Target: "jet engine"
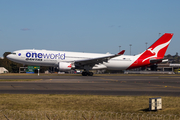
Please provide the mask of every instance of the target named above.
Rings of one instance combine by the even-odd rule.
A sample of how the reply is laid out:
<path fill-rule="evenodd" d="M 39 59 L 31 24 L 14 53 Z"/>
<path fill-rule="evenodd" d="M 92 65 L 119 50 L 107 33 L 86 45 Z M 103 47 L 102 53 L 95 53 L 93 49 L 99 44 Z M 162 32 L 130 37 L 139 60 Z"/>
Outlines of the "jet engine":
<path fill-rule="evenodd" d="M 72 66 L 71 63 L 65 62 L 59 62 L 59 70 L 62 71 L 66 71 L 71 70 Z"/>

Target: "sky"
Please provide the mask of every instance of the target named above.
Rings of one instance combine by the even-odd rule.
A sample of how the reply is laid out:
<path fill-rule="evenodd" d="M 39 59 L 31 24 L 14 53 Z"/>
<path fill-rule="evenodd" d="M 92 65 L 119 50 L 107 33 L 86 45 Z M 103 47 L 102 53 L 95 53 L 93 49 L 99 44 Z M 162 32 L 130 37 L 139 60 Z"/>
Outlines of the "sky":
<path fill-rule="evenodd" d="M 159 37 L 165 33 L 174 33 L 174 35 L 166 53 L 167 54 L 175 55 L 178 51 L 180 55 L 180 6 L 180 0 L 107 0 L 0 0 L 0 58 L 4 52 L 12 52 L 16 50 L 27 49 L 40 49 L 64 51 L 86 52 L 95 53 L 107 53 L 107 52 L 115 54 L 119 52 L 119 50 L 126 50 L 125 55 L 130 55 L 130 43 L 131 45 L 131 54 L 134 55 L 143 52 L 146 48 L 146 41 L 148 47 L 154 43 Z"/>

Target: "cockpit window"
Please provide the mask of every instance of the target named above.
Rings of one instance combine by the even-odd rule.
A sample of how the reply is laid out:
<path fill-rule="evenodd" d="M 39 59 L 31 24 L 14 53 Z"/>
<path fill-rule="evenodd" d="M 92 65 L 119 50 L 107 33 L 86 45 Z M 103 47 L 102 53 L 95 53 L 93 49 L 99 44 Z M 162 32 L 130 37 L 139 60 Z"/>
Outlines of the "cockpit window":
<path fill-rule="evenodd" d="M 17 54 L 15 53 L 11 53 L 15 55 Z"/>

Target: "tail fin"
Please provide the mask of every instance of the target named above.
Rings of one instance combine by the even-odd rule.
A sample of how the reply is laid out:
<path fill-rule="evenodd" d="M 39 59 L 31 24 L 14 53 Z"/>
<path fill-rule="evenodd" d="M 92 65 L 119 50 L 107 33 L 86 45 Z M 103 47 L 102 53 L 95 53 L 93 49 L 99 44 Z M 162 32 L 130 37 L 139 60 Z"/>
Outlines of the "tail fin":
<path fill-rule="evenodd" d="M 150 51 L 151 53 L 156 54 L 155 58 L 156 57 L 160 59 L 162 59 L 163 58 L 168 47 L 170 42 L 173 35 L 174 34 L 168 33 L 166 33 L 158 39 L 154 44 L 149 47 L 146 51 Z"/>
<path fill-rule="evenodd" d="M 150 60 L 162 60 L 169 45 L 173 35 L 172 33 L 166 33 L 163 35 L 153 44 L 145 51 L 139 55 L 137 55 L 137 59 L 135 61 L 128 69 L 139 67 L 149 65 L 151 63 Z"/>
<path fill-rule="evenodd" d="M 143 53 L 140 57 L 140 58 L 144 60 L 141 62 L 143 62 L 149 59 L 150 58 L 159 59 L 163 59 L 163 58 L 168 47 L 170 43 L 171 39 L 173 35 L 174 34 L 168 33 L 166 33 L 162 36 L 153 44 L 144 52 Z"/>

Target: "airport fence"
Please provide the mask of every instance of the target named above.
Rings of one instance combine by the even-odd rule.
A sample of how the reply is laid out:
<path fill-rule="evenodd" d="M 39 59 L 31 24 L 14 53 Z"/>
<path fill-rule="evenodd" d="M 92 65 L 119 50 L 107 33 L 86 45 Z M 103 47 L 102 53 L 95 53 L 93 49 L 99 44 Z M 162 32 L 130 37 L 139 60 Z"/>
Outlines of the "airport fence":
<path fill-rule="evenodd" d="M 180 120 L 180 115 L 171 115 L 165 114 L 167 115 L 160 114 L 162 115 L 158 114 L 148 113 L 149 114 L 143 113 L 123 113 L 109 112 L 105 112 L 87 111 L 67 111 L 63 110 L 59 111 L 25 111 L 7 110 L 1 110 L 0 113 L 0 120 Z"/>

